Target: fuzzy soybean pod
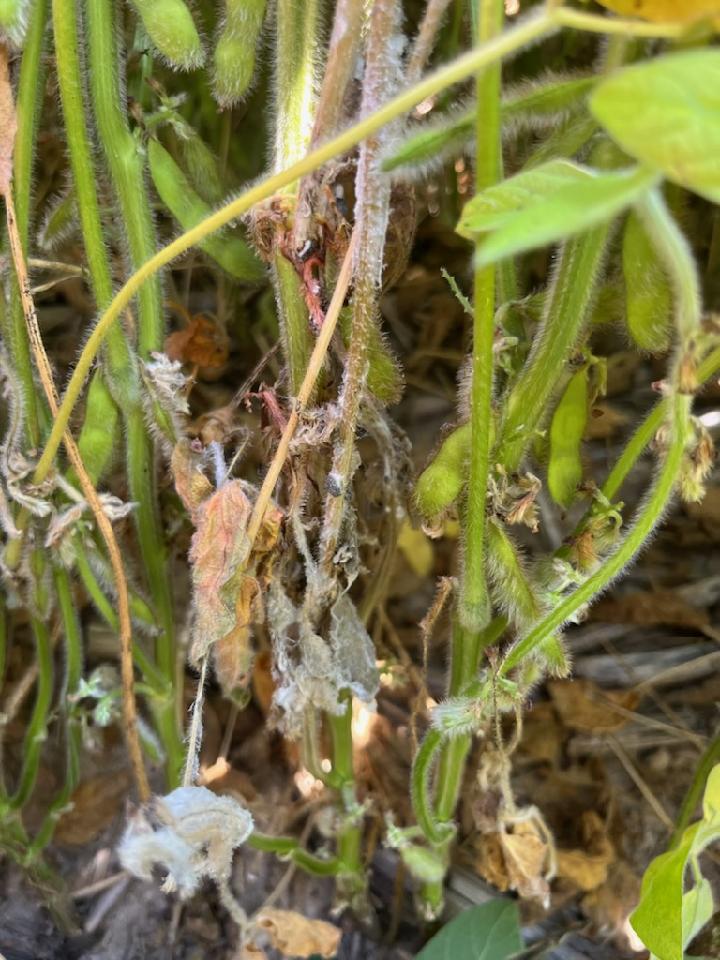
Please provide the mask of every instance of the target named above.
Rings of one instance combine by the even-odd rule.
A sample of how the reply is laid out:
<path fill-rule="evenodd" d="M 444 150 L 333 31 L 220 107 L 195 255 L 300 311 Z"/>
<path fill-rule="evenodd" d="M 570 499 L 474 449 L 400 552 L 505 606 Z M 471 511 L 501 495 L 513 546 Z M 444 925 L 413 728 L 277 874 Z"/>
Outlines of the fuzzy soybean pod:
<path fill-rule="evenodd" d="M 164 59 L 174 68 L 182 70 L 190 70 L 201 66 L 204 60 L 204 53 L 199 35 L 188 7 L 182 0 L 131 0 L 132 5 L 136 11 L 153 45 Z"/>
<path fill-rule="evenodd" d="M 626 297 L 626 312 L 628 332 L 637 346 L 644 351 L 663 352 L 668 349 L 670 341 L 672 295 L 669 281 L 644 225 L 635 212 L 631 212 L 626 221 L 622 243 L 622 258 Z"/>
<path fill-rule="evenodd" d="M 256 48 L 265 13 L 266 0 L 225 0 L 225 18 L 218 39 L 214 56 L 214 94 L 221 107 L 226 109 L 241 100 L 247 92 L 251 84 L 255 70 Z"/>
<path fill-rule="evenodd" d="M 185 175 L 165 148 L 156 140 L 151 140 L 148 145 L 149 168 L 153 182 L 162 201 L 184 230 L 189 230 L 210 215 L 212 210 L 193 189 Z M 200 247 L 234 278 L 247 283 L 258 283 L 264 278 L 264 268 L 247 243 L 239 236 L 216 235 L 210 236 L 200 243 Z"/>
<path fill-rule="evenodd" d="M 566 508 L 572 502 L 582 477 L 582 465 L 580 453 L 581 442 L 586 428 L 588 412 L 588 368 L 585 366 L 572 376 L 557 406 L 552 418 L 550 429 L 550 448 L 548 468 L 548 488 L 555 502 Z"/>
<path fill-rule="evenodd" d="M 458 499 L 467 478 L 467 463 L 470 452 L 470 422 L 456 428 L 446 437 L 434 459 L 423 472 L 418 479 L 415 490 L 415 502 L 421 514 L 428 519 L 437 518 Z"/>
<path fill-rule="evenodd" d="M 16 47 L 22 46 L 24 38 L 30 4 L 30 0 L 0 0 L 0 40 L 6 38 Z"/>
<path fill-rule="evenodd" d="M 101 373 L 97 371 L 93 376 L 88 390 L 86 406 L 87 413 L 78 440 L 78 446 L 83 463 L 90 478 L 95 486 L 105 473 L 113 456 L 119 417 L 118 408 Z"/>

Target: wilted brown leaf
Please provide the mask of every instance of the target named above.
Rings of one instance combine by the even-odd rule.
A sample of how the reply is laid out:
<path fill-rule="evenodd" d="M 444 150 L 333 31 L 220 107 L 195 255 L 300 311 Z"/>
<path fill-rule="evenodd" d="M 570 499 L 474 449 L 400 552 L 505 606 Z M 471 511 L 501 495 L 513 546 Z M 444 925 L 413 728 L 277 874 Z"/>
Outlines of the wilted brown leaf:
<path fill-rule="evenodd" d="M 628 722 L 627 716 L 617 710 L 612 709 L 614 705 L 628 711 L 634 710 L 640 701 L 641 695 L 634 690 L 624 691 L 602 690 L 589 680 L 577 679 L 573 680 L 548 680 L 547 687 L 554 705 L 563 723 L 567 728 L 593 732 L 604 732 L 618 730 Z"/>
<path fill-rule="evenodd" d="M 230 480 L 204 500 L 195 513 L 196 532 L 193 536 L 189 556 L 192 567 L 195 621 L 191 651 L 192 660 L 198 660 L 210 646 L 230 634 L 236 624 L 236 593 L 231 584 L 237 578 L 240 567 L 247 559 L 247 540 L 246 531 L 251 505 L 240 481 Z"/>
<path fill-rule="evenodd" d="M 201 314 L 192 317 L 186 327 L 171 334 L 165 340 L 165 352 L 171 359 L 195 365 L 202 368 L 221 368 L 227 362 L 229 347 L 228 338 L 212 320 Z"/>
<path fill-rule="evenodd" d="M 261 622 L 263 618 L 263 606 L 258 581 L 251 576 L 243 576 L 236 595 L 235 612 L 235 625 L 227 635 L 217 640 L 213 647 L 214 666 L 216 675 L 224 695 L 232 699 L 241 696 L 249 681 L 253 658 L 250 627 L 253 622 Z"/>
<path fill-rule="evenodd" d="M 501 831 L 500 838 L 510 889 L 516 890 L 521 897 L 546 901 L 549 895 L 549 887 L 547 877 L 550 853 L 549 839 L 545 832 L 533 818 L 513 822 L 511 827 Z"/>
<path fill-rule="evenodd" d="M 607 881 L 609 865 L 614 861 L 614 850 L 607 833 L 603 820 L 593 811 L 587 811 L 582 815 L 581 826 L 583 844 L 582 848 L 562 849 L 557 850 L 557 876 L 570 880 L 581 890 L 588 892 L 594 890 Z"/>
<path fill-rule="evenodd" d="M 591 619 L 611 623 L 622 623 L 644 625 L 665 625 L 697 629 L 709 625 L 710 619 L 707 611 L 692 606 L 672 590 L 634 592 L 618 597 L 601 600 L 592 607 Z"/>
<path fill-rule="evenodd" d="M 252 684 L 256 699 L 261 710 L 267 716 L 271 710 L 273 697 L 275 692 L 275 684 L 272 674 L 272 654 L 266 650 L 259 653 L 255 659 L 253 666 Z"/>
<path fill-rule="evenodd" d="M 269 936 L 272 946 L 279 950 L 287 957 L 309 958 L 314 954 L 324 958 L 331 958 L 336 954 L 341 934 L 340 928 L 321 920 L 311 920 L 294 911 L 272 908 L 268 908 L 260 911 L 254 921 L 255 928 L 263 931 Z"/>
<path fill-rule="evenodd" d="M 638 903 L 640 892 L 640 880 L 626 861 L 620 860 L 610 865 L 606 882 L 600 887 L 586 895 L 582 901 L 582 909 L 595 925 L 603 934 L 616 936 L 627 934 L 627 918 Z"/>
<path fill-rule="evenodd" d="M 198 458 L 193 452 L 190 442 L 186 439 L 182 439 L 174 446 L 171 457 L 171 468 L 176 490 L 184 505 L 194 519 L 196 512 L 203 502 L 211 496 L 214 488 L 208 479 L 201 471 Z"/>
<path fill-rule="evenodd" d="M 119 812 L 130 785 L 130 776 L 125 770 L 90 778 L 81 782 L 70 797 L 72 808 L 62 815 L 57 825 L 54 838 L 57 843 L 77 846 L 87 844 L 97 836 L 101 830 L 108 826 Z"/>
<path fill-rule="evenodd" d="M 9 190 L 12 177 L 12 166 L 14 145 L 17 123 L 13 94 L 9 74 L 8 49 L 5 43 L 0 43 L 0 194 L 5 195 Z"/>
<path fill-rule="evenodd" d="M 535 761 L 546 761 L 554 765 L 560 758 L 564 731 L 559 722 L 551 704 L 546 702 L 540 702 L 533 705 L 524 718 L 522 736 L 518 749 L 519 754 L 524 758 Z"/>
<path fill-rule="evenodd" d="M 594 405 L 585 430 L 585 439 L 590 440 L 607 439 L 611 437 L 627 423 L 629 417 L 608 403 L 601 402 Z"/>
<path fill-rule="evenodd" d="M 480 876 L 501 892 L 507 891 L 511 885 L 505 863 L 502 846 L 498 833 L 484 833 L 478 835 L 475 841 L 477 856 L 475 860 L 475 868 Z"/>

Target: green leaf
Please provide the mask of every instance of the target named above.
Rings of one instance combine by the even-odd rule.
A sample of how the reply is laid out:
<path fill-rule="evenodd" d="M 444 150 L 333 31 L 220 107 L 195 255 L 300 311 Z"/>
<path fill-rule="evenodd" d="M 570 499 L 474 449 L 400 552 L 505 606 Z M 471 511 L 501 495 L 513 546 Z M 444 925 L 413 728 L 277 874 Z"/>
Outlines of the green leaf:
<path fill-rule="evenodd" d="M 640 903 L 630 918 L 631 925 L 648 949 L 660 960 L 683 960 L 683 883 L 687 858 L 692 848 L 699 823 L 686 830 L 678 847 L 659 856 L 652 861 L 643 878 Z"/>
<path fill-rule="evenodd" d="M 476 266 L 483 266 L 534 248 L 553 243 L 596 226 L 618 215 L 656 182 L 658 176 L 641 167 L 603 173 L 562 160 L 554 160 L 531 170 L 525 171 L 477 195 L 465 206 L 457 230 L 462 236 L 473 239 L 487 233 L 476 254 Z"/>
<path fill-rule="evenodd" d="M 460 914 L 444 927 L 416 956 L 416 960 L 504 960 L 522 949 L 522 941 L 520 936 L 518 908 L 514 901 L 505 899 L 496 899 L 482 905 L 468 909 Z"/>
<path fill-rule="evenodd" d="M 720 764 L 716 764 L 711 771 L 707 778 L 703 799 L 703 815 L 705 820 L 710 821 L 720 817 Z"/>
<path fill-rule="evenodd" d="M 634 342 L 640 349 L 652 352 L 664 352 L 669 347 L 672 294 L 669 281 L 645 228 L 637 215 L 632 211 L 627 218 L 622 240 L 622 260 L 626 297 L 626 315 L 628 331 Z"/>
<path fill-rule="evenodd" d="M 621 70 L 602 81 L 591 95 L 590 106 L 592 113 L 625 151 L 680 184 L 715 202 L 720 202 L 720 54 L 717 49 L 698 49 L 668 55 Z"/>
<path fill-rule="evenodd" d="M 684 946 L 690 944 L 712 917 L 714 908 L 712 886 L 706 878 L 701 877 L 698 884 L 682 896 L 682 920 L 683 942 Z"/>

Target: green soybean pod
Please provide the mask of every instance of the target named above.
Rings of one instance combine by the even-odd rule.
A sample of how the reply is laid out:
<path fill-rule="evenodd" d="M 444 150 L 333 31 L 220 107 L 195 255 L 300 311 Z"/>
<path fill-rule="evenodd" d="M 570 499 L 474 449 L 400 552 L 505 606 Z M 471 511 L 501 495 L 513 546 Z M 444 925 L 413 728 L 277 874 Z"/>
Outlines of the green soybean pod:
<path fill-rule="evenodd" d="M 215 49 L 214 60 L 214 94 L 221 107 L 225 108 L 233 105 L 243 98 L 250 87 L 255 70 L 256 48 L 265 13 L 266 0 L 225 0 L 225 16 Z"/>
<path fill-rule="evenodd" d="M 197 192 L 203 200 L 211 204 L 219 203 L 223 198 L 225 194 L 216 156 L 212 152 L 203 141 L 196 131 L 188 126 L 186 135 L 178 139 L 183 166 L 192 184 Z"/>
<path fill-rule="evenodd" d="M 118 409 L 108 388 L 100 372 L 96 371 L 91 380 L 87 395 L 85 419 L 78 441 L 78 446 L 82 460 L 88 474 L 95 486 L 111 464 L 114 448 L 114 442 L 117 435 Z"/>
<path fill-rule="evenodd" d="M 550 428 L 548 474 L 548 488 L 553 499 L 560 505 L 566 507 L 571 503 L 582 477 L 582 466 L 580 452 L 580 447 L 587 423 L 588 409 L 588 368 L 584 367 L 572 376 L 554 412 Z"/>
<path fill-rule="evenodd" d="M 30 0 L 0 0 L 0 39 L 7 38 L 13 46 L 18 47 L 22 46 L 25 34 L 30 4 Z"/>
<path fill-rule="evenodd" d="M 65 195 L 54 202 L 46 216 L 42 227 L 38 234 L 37 240 L 40 247 L 45 251 L 52 252 L 73 235 L 79 228 L 79 222 L 77 198 L 73 187 Z"/>
<path fill-rule="evenodd" d="M 162 201 L 185 231 L 191 229 L 211 214 L 211 207 L 200 198 L 172 157 L 157 140 L 150 140 L 148 147 L 149 168 L 153 182 Z M 265 275 L 264 267 L 246 242 L 240 236 L 224 235 L 213 235 L 202 241 L 199 246 L 225 270 L 236 279 L 249 283 L 261 282 Z"/>
<path fill-rule="evenodd" d="M 626 220 L 622 243 L 622 259 L 626 298 L 626 313 L 628 332 L 635 343 L 640 349 L 652 352 L 663 352 L 668 349 L 670 341 L 672 294 L 668 279 L 642 221 L 632 210 Z"/>
<path fill-rule="evenodd" d="M 150 40 L 158 52 L 172 67 L 182 70 L 190 70 L 201 66 L 204 60 L 204 53 L 199 35 L 189 9 L 183 0 L 129 0 L 139 16 Z"/>
<path fill-rule="evenodd" d="M 403 385 L 403 377 L 397 362 L 385 340 L 379 327 L 375 323 L 369 334 L 367 349 L 368 364 L 367 383 L 368 390 L 383 404 L 392 404 L 398 402 L 402 393 Z M 339 318 L 339 327 L 345 346 L 349 347 L 352 321 L 352 310 L 346 308 L 341 311 Z"/>
<path fill-rule="evenodd" d="M 415 502 L 421 514 L 428 519 L 436 518 L 456 501 L 462 490 L 467 478 L 467 462 L 470 452 L 471 427 L 469 422 L 456 428 L 445 439 L 433 460 L 418 478 L 415 489 Z"/>
<path fill-rule="evenodd" d="M 502 521 L 490 519 L 487 526 L 488 548 L 488 568 L 494 601 L 516 628 L 526 628 L 539 619 L 543 611 L 535 590 L 526 572 L 522 558 L 515 544 L 508 534 Z"/>

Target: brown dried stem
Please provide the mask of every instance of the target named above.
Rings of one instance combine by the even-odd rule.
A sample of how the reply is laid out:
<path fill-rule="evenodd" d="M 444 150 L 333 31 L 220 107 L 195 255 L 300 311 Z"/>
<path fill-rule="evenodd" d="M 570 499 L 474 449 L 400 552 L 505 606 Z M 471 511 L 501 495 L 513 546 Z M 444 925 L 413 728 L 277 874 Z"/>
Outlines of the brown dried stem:
<path fill-rule="evenodd" d="M 325 575 L 332 581 L 333 561 L 338 546 L 352 474 L 356 428 L 368 372 L 368 346 L 377 315 L 382 271 L 384 243 L 390 203 L 390 182 L 381 169 L 381 147 L 389 131 L 386 127 L 380 134 L 368 138 L 361 144 L 356 179 L 354 282 L 352 330 L 340 400 L 340 433 L 336 444 L 331 474 L 335 480 L 326 499 L 321 544 L 321 559 Z M 377 0 L 372 11 L 367 48 L 361 115 L 369 115 L 381 105 L 395 79 L 391 45 L 397 33 L 398 7 L 395 0 Z"/>
<path fill-rule="evenodd" d="M 250 518 L 247 531 L 249 553 L 259 532 L 268 506 L 281 471 L 287 458 L 291 441 L 300 418 L 307 406 L 322 368 L 351 280 L 354 241 L 352 238 L 339 273 L 333 295 L 307 367 L 306 372 L 269 468 L 265 476 Z"/>

